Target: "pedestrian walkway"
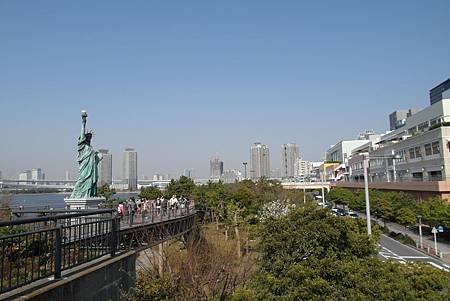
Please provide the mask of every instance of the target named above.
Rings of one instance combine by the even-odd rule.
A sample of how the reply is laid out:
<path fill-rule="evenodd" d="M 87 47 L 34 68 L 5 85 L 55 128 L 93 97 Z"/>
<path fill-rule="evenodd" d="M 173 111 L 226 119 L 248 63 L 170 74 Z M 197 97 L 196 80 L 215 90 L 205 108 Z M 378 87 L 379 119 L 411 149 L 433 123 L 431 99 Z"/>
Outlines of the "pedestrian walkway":
<path fill-rule="evenodd" d="M 390 222 L 385 222 L 381 219 L 377 219 L 372 217 L 372 221 L 376 222 L 381 226 L 386 225 L 390 231 L 403 234 L 403 235 L 407 235 L 413 239 L 418 245 L 420 240 L 419 235 L 415 232 L 403 226 L 396 223 Z M 424 249 L 430 248 L 430 250 L 434 250 L 434 239 L 433 235 L 422 235 L 422 238 Z M 438 251 L 442 253 L 445 258 L 450 258 L 450 244 L 444 243 L 439 241 L 437 244 Z M 360 217 L 366 218 L 366 214 L 357 212 Z"/>

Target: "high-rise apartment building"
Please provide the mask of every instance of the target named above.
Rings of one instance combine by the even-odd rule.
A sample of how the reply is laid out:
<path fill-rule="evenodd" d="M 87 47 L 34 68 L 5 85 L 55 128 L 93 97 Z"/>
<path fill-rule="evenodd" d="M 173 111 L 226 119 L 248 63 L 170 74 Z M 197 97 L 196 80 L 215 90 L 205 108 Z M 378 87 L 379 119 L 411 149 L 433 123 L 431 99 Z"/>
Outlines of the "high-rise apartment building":
<path fill-rule="evenodd" d="M 99 175 L 98 184 L 100 186 L 105 184 L 110 185 L 112 184 L 112 154 L 106 149 L 99 149 L 99 153 L 102 155 L 102 159 L 99 163 L 98 167 L 99 171 Z"/>
<path fill-rule="evenodd" d="M 433 88 L 429 91 L 430 99 L 430 105 L 432 105 L 442 100 L 443 99 L 449 99 L 450 97 L 450 78 Z"/>
<path fill-rule="evenodd" d="M 123 179 L 128 185 L 128 190 L 132 191 L 137 190 L 137 152 L 132 148 L 126 148 L 123 154 Z"/>
<path fill-rule="evenodd" d="M 189 178 L 194 179 L 194 173 L 193 169 L 189 168 L 186 169 L 185 168 L 182 174 L 184 176 Z"/>
<path fill-rule="evenodd" d="M 299 158 L 296 160 L 295 167 L 295 177 L 301 182 L 309 181 L 309 178 L 312 172 L 313 166 L 312 167 L 312 162 L 301 159 L 303 158 Z"/>
<path fill-rule="evenodd" d="M 44 178 L 43 173 L 41 168 L 33 168 L 31 171 L 31 180 L 43 180 Z"/>
<path fill-rule="evenodd" d="M 220 179 L 220 177 L 222 176 L 224 169 L 223 170 L 224 165 L 222 160 L 221 162 L 219 158 L 217 155 L 210 160 L 210 178 L 213 179 Z"/>
<path fill-rule="evenodd" d="M 251 147 L 250 152 L 250 160 L 251 166 L 250 171 L 250 175 L 253 179 L 257 179 L 263 177 L 270 177 L 270 161 L 269 148 L 265 145 L 259 142 L 255 142 Z"/>
<path fill-rule="evenodd" d="M 286 143 L 288 144 L 283 144 L 281 147 L 281 174 L 282 178 L 290 178 L 294 177 L 295 173 L 295 163 L 296 161 L 299 157 L 299 150 L 298 146 L 294 143 Z"/>

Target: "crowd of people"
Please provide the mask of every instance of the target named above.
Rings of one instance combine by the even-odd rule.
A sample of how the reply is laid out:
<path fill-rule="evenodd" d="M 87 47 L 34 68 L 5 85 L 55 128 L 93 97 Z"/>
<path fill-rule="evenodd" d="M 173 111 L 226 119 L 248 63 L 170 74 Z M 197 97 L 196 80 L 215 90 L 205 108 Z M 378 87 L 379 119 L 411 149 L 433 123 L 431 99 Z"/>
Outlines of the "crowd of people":
<path fill-rule="evenodd" d="M 178 199 L 176 195 L 174 195 L 169 199 L 167 199 L 162 196 L 155 199 L 151 200 L 144 198 L 136 198 L 132 197 L 129 199 L 124 201 L 120 201 L 117 207 L 117 210 L 119 217 L 134 215 L 139 215 L 144 214 L 148 216 L 152 214 L 164 216 L 176 213 L 180 209 L 189 208 L 190 204 L 190 200 L 185 196 L 180 196 Z"/>

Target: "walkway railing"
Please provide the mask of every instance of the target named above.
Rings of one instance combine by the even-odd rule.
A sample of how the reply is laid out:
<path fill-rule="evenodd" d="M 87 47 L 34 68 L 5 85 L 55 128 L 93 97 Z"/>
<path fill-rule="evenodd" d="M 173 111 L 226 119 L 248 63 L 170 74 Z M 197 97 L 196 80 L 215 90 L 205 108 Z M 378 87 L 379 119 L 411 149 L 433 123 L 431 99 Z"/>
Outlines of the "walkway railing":
<path fill-rule="evenodd" d="M 66 270 L 109 254 L 113 256 L 131 246 L 128 242 L 122 241 L 130 235 L 121 233 L 133 233 L 134 227 L 139 228 L 141 232 L 147 226 L 151 228 L 156 224 L 166 221 L 176 220 L 194 213 L 193 208 L 184 208 L 175 210 L 143 212 L 139 214 L 129 214 L 121 218 L 115 215 L 115 210 L 109 209 L 69 211 L 65 210 L 48 212 L 49 211 L 21 211 L 26 214 L 47 215 L 28 218 L 19 218 L 10 221 L 0 222 L 0 259 L 1 263 L 0 276 L 0 294 L 41 279 L 51 277 L 57 279 L 61 277 L 61 272 Z"/>

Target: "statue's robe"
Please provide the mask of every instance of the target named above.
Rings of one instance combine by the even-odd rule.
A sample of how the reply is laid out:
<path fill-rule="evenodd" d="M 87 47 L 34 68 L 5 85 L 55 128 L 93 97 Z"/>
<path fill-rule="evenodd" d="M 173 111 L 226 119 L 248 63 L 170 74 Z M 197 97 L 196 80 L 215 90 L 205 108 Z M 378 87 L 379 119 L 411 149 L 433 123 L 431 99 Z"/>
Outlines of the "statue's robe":
<path fill-rule="evenodd" d="M 79 166 L 79 175 L 78 180 L 72 193 L 70 198 L 86 198 L 98 196 L 97 195 L 98 167 L 97 168 L 100 158 L 91 146 L 87 144 L 86 137 L 83 133 L 79 138 L 78 143 L 78 154 L 77 159 Z"/>

